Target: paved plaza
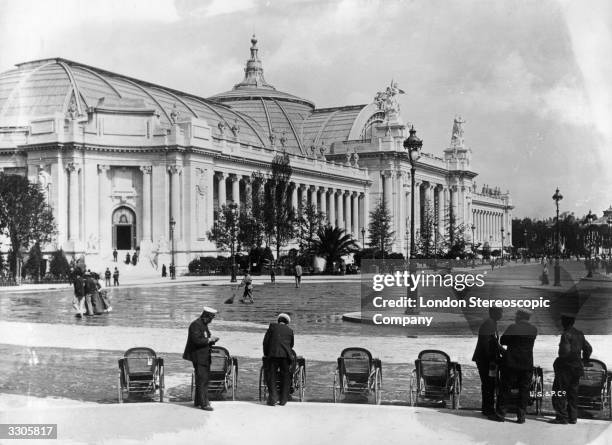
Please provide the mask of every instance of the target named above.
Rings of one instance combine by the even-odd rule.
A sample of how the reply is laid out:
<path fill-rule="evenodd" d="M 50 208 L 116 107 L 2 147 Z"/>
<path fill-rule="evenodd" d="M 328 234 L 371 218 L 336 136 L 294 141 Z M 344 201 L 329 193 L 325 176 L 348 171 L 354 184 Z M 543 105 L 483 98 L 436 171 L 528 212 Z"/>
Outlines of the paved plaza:
<path fill-rule="evenodd" d="M 189 410 L 191 364 L 181 359 L 187 327 L 205 305 L 219 308 L 221 312 L 211 325 L 211 330 L 239 361 L 237 400 L 248 404 L 218 401 L 212 422 L 220 422 L 228 412 L 261 413 L 257 401 L 262 339 L 267 325 L 280 312 L 290 312 L 296 336 L 296 352 L 306 358 L 307 380 L 305 406 L 332 402 L 332 385 L 336 359 L 343 348 L 350 346 L 366 347 L 383 362 L 383 405 L 405 410 L 406 416 L 430 416 L 430 411 L 477 424 L 488 424 L 476 415 L 480 405 L 480 382 L 471 358 L 476 338 L 468 332 L 462 336 L 426 335 L 427 331 L 408 332 L 343 321 L 343 314 L 360 310 L 360 276 L 349 276 L 340 278 L 306 277 L 301 289 L 296 289 L 288 278 L 282 277 L 276 285 L 266 284 L 264 277 L 256 280 L 254 305 L 238 304 L 241 289 L 212 278 L 120 287 L 111 289 L 113 313 L 82 319 L 75 317 L 71 308 L 72 290 L 64 287 L 49 290 L 21 289 L 0 292 L 0 394 L 5 400 L 0 406 L 7 419 L 18 411 L 20 397 L 28 396 L 33 400 L 74 400 L 90 409 L 101 405 L 126 410 L 117 404 L 117 360 L 126 349 L 135 346 L 150 346 L 164 358 L 168 404 L 175 407 L 169 413 L 187 412 L 190 417 L 195 410 Z M 487 280 L 496 296 L 515 298 L 541 292 L 552 296 L 578 289 L 585 321 L 607 329 L 604 323 L 612 318 L 609 306 L 601 304 L 603 298 L 609 299 L 612 281 L 596 273 L 594 280 L 582 280 L 584 264 L 573 262 L 563 265 L 568 278 L 560 289 L 538 285 L 539 264 L 512 264 L 488 272 Z M 453 414 L 441 404 L 408 408 L 409 377 L 418 351 L 429 348 L 447 351 L 452 359 L 462 364 L 464 379 L 460 414 Z M 545 389 L 550 388 L 553 376 L 552 363 L 556 354 L 558 339 L 554 325 L 542 319 L 542 328 L 534 349 L 534 362 L 544 368 Z M 588 335 L 596 358 L 612 364 L 611 337 L 601 330 Z M 356 399 L 345 405 L 362 407 L 358 417 L 381 408 L 367 406 L 368 400 Z M 610 425 L 608 421 L 599 424 L 598 414 L 584 413 L 592 419 L 586 435 Z M 483 314 L 464 314 L 464 322 L 469 330 Z M 137 407 L 155 405 L 142 398 L 132 398 L 126 405 Z M 550 397 L 545 397 L 544 413 L 551 415 Z M 235 293 L 239 294 L 233 306 L 222 303 Z M 513 316 L 509 311 L 500 324 L 503 330 Z"/>

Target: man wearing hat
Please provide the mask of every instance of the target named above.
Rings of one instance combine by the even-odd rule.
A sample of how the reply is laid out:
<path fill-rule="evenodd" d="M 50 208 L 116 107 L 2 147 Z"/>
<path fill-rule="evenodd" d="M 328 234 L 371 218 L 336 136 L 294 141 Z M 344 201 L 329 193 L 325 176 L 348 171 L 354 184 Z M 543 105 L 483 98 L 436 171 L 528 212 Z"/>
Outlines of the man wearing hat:
<path fill-rule="evenodd" d="M 502 417 L 496 414 L 494 406 L 495 398 L 495 388 L 497 371 L 497 367 L 501 357 L 502 349 L 499 343 L 499 339 L 497 323 L 502 317 L 503 310 L 499 307 L 491 307 L 489 310 L 489 316 L 479 328 L 477 344 L 472 359 L 476 363 L 481 382 L 481 410 L 482 414 L 491 420 L 498 421 L 503 421 Z"/>
<path fill-rule="evenodd" d="M 512 387 L 518 387 L 519 393 L 519 400 L 517 406 L 517 423 L 521 424 L 525 422 L 526 409 L 529 397 L 529 388 L 531 380 L 533 364 L 533 349 L 537 333 L 536 327 L 529 323 L 532 312 L 527 309 L 518 309 L 515 316 L 515 323 L 508 327 L 500 339 L 500 343 L 507 346 L 501 371 L 501 389 L 498 401 L 499 410 L 502 418 L 505 414 L 505 397 Z"/>
<path fill-rule="evenodd" d="M 580 330 L 574 328 L 575 315 L 571 313 L 561 313 L 561 322 L 563 329 L 559 345 L 558 355 L 553 364 L 555 375 L 552 390 L 552 403 L 556 413 L 555 419 L 549 421 L 549 423 L 562 424 L 575 424 L 577 420 L 577 397 L 579 380 L 584 373 L 582 360 L 588 360 L 592 352 L 592 348 Z"/>
<path fill-rule="evenodd" d="M 217 342 L 219 338 L 211 335 L 208 326 L 218 311 L 209 307 L 204 307 L 201 316 L 190 324 L 188 333 L 188 337 L 183 357 L 183 359 L 191 361 L 194 367 L 196 384 L 194 402 L 195 406 L 207 411 L 213 411 L 208 398 L 208 387 L 211 358 L 210 346 Z"/>
<path fill-rule="evenodd" d="M 290 367 L 293 354 L 292 349 L 294 345 L 294 334 L 292 330 L 288 325 L 291 321 L 289 315 L 282 313 L 277 318 L 277 323 L 271 323 L 265 335 L 263 342 L 263 351 L 267 368 L 267 382 L 269 398 L 268 397 L 267 405 L 274 406 L 278 400 L 282 406 L 288 401 L 290 385 Z M 278 394 L 277 381 L 280 381 L 280 400 Z"/>

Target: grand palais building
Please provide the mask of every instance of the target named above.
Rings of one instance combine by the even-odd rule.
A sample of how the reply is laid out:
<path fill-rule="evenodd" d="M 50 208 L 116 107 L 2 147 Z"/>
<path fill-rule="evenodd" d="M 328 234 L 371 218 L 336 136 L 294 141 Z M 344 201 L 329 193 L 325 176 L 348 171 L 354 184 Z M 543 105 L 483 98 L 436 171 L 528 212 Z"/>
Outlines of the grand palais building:
<path fill-rule="evenodd" d="M 60 58 L 24 62 L 0 75 L 0 172 L 22 174 L 41 185 L 55 216 L 58 232 L 54 245 L 46 247 L 47 252 L 61 247 L 69 256 L 85 255 L 89 264 L 107 263 L 115 247 L 122 253 L 140 248 L 141 257 L 169 264 L 171 217 L 176 223 L 173 230 L 178 268 L 184 267 L 193 257 L 218 254 L 206 235 L 214 221 L 214 209 L 229 202 L 248 207 L 252 201 L 251 175 L 255 171 L 268 172 L 272 158 L 281 151 L 289 154 L 293 170 L 291 193 L 292 205 L 299 209 L 304 201 L 315 204 L 325 215 L 330 224 L 346 229 L 360 243 L 368 238 L 368 213 L 384 198 L 391 212 L 395 237 L 393 251 L 407 252 L 411 216 L 418 228 L 426 211 L 434 215 L 440 232 L 447 230 L 449 214 L 457 224 L 466 224 L 468 238 L 493 248 L 511 244 L 511 196 L 497 187 L 477 186 L 471 164 L 471 149 L 464 144 L 462 118 L 449 122 L 449 144 L 445 147 L 426 147 L 416 166 L 415 215 L 410 215 L 410 162 L 402 144 L 409 131 L 401 116 L 397 96 L 401 91 L 394 82 L 379 93 L 373 91 L 371 104 L 318 108 L 311 101 L 277 89 L 265 80 L 255 37 L 253 37 L 243 79 L 228 91 L 205 98 Z"/>

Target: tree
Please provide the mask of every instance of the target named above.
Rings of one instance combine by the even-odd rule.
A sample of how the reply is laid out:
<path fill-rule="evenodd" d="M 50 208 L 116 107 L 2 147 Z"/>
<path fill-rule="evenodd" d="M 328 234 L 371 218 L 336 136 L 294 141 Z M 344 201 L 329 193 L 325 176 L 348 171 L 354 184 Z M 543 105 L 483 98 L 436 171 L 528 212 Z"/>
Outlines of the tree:
<path fill-rule="evenodd" d="M 215 210 L 215 222 L 211 230 L 206 233 L 209 240 L 215 243 L 216 247 L 222 251 L 230 250 L 233 256 L 236 245 L 238 232 L 238 215 L 236 209 L 237 205 L 232 203 L 228 205 L 223 205 L 220 210 Z"/>
<path fill-rule="evenodd" d="M 370 212 L 369 235 L 369 241 L 368 245 L 373 248 L 378 249 L 384 254 L 394 241 L 395 232 L 391 230 L 392 225 L 391 216 L 384 200 L 381 199 L 375 209 Z"/>
<path fill-rule="evenodd" d="M 0 233 L 6 233 L 10 239 L 12 252 L 11 259 L 11 270 L 15 273 L 16 267 L 15 263 L 21 256 L 21 248 L 28 249 L 36 242 L 42 244 L 51 242 L 56 232 L 56 229 L 52 212 L 39 185 L 31 182 L 26 178 L 18 175 L 10 175 L 0 174 Z"/>
<path fill-rule="evenodd" d="M 41 276 L 45 272 L 40 270 L 43 263 L 43 258 L 39 243 L 37 241 L 32 247 L 28 253 L 28 257 L 24 265 L 24 273 L 28 275 L 37 281 L 39 281 Z"/>
<path fill-rule="evenodd" d="M 339 261 L 342 257 L 358 251 L 359 247 L 354 239 L 342 229 L 335 227 L 328 226 L 321 229 L 317 232 L 317 237 L 313 240 L 312 249 L 313 253 L 326 258 L 326 272 L 333 273 L 333 265 L 335 261 Z"/>
<path fill-rule="evenodd" d="M 305 205 L 297 221 L 298 225 L 297 232 L 301 253 L 310 251 L 313 242 L 319 230 L 324 227 L 325 215 L 320 211 L 317 208 L 314 204 L 310 203 L 310 204 Z"/>
<path fill-rule="evenodd" d="M 435 232 L 437 230 L 434 213 L 429 202 L 426 202 L 423 213 L 423 218 L 421 222 L 420 227 L 417 232 L 415 242 L 416 254 L 424 258 L 430 258 L 437 253 L 438 248 L 435 244 L 439 241 Z"/>
<path fill-rule="evenodd" d="M 54 251 L 50 262 L 50 271 L 51 275 L 55 278 L 61 278 L 68 277 L 70 272 L 70 266 L 68 261 L 62 249 Z"/>
<path fill-rule="evenodd" d="M 276 257 L 279 258 L 280 254 L 280 248 L 288 243 L 294 237 L 294 227 L 295 213 L 290 203 L 288 203 L 288 193 L 292 169 L 290 163 L 290 159 L 287 153 L 279 153 L 273 159 L 271 165 L 271 172 L 264 186 L 263 222 L 264 232 L 268 239 L 268 244 L 276 244 Z"/>

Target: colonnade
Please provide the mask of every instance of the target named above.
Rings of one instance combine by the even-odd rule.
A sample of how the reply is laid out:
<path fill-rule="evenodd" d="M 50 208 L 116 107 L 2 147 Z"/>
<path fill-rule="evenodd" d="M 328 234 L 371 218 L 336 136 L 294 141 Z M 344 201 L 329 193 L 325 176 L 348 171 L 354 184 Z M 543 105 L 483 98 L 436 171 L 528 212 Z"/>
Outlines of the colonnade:
<path fill-rule="evenodd" d="M 318 211 L 323 213 L 326 222 L 335 227 L 342 228 L 356 240 L 361 243 L 364 237 L 363 228 L 367 231 L 368 227 L 369 204 L 367 195 L 362 191 L 327 186 L 313 185 L 292 181 L 290 184 L 288 201 L 298 215 L 306 204 L 313 204 Z M 239 206 L 251 207 L 253 196 L 253 186 L 251 177 L 234 173 L 216 171 L 214 176 L 216 184 L 214 200 L 217 206 L 220 207 L 231 202 Z"/>
<path fill-rule="evenodd" d="M 509 227 L 507 221 L 507 215 L 503 210 L 497 211 L 491 210 L 473 209 L 473 225 L 475 226 L 474 233 L 475 242 L 483 244 L 488 243 L 491 245 L 501 245 L 502 235 L 501 229 L 504 228 L 504 244 L 508 246 L 508 231 Z"/>

